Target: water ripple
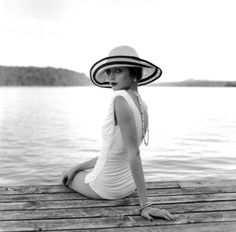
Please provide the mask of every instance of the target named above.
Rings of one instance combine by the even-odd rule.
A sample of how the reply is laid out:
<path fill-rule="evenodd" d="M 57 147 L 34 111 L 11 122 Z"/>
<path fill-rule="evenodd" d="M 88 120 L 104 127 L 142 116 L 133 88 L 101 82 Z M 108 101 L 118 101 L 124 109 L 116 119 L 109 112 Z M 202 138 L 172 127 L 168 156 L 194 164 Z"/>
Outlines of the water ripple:
<path fill-rule="evenodd" d="M 85 161 L 98 155 L 101 149 L 101 125 L 106 108 L 100 103 L 107 103 L 109 92 L 99 89 L 91 88 L 1 88 L 0 95 L 0 180 L 2 185 L 47 184 L 55 184 L 59 183 L 63 171 L 77 163 Z M 143 88 L 141 91 L 144 99 L 149 104 L 150 120 L 150 145 L 146 147 L 142 146 L 141 151 L 146 179 L 148 181 L 167 180 L 236 178 L 236 160 L 235 156 L 236 144 L 236 109 L 230 103 L 236 94 L 234 90 L 221 88 L 217 91 L 207 88 L 186 89 L 182 88 Z M 96 98 L 88 98 L 96 93 Z M 225 102 L 222 104 L 215 104 L 215 102 Z"/>

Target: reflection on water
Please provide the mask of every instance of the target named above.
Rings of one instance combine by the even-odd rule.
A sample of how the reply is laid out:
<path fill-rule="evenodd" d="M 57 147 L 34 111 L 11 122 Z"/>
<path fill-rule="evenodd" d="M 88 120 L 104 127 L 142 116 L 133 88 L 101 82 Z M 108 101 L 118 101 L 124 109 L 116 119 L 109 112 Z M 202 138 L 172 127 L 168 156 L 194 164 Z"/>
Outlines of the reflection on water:
<path fill-rule="evenodd" d="M 0 178 L 1 184 L 15 185 L 30 184 L 58 184 L 63 170 L 77 163 L 98 155 L 101 147 L 100 130 L 112 92 L 111 90 L 88 87 L 74 87 L 70 88 L 0 88 Z M 139 89 L 141 94 L 148 105 L 150 121 L 150 143 L 149 147 L 141 146 L 144 169 L 147 181 L 216 178 L 236 178 L 236 160 L 235 156 L 236 144 L 236 108 L 232 106 L 236 93 L 234 88 L 153 88 L 144 87 Z"/>

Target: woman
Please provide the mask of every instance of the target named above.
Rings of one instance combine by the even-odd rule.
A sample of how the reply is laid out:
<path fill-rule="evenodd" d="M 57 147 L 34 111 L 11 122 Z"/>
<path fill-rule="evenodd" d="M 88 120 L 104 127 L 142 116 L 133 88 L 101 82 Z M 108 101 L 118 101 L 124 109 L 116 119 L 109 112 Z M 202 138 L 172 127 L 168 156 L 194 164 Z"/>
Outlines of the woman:
<path fill-rule="evenodd" d="M 139 147 L 143 141 L 147 144 L 145 136 L 148 131 L 148 119 L 147 106 L 142 100 L 138 92 L 138 86 L 147 84 L 159 78 L 162 72 L 160 68 L 145 60 L 140 59 L 137 53 L 132 47 L 126 46 L 120 46 L 113 49 L 106 58 L 100 60 L 93 65 L 90 71 L 90 76 L 93 83 L 98 87 L 111 88 L 115 91 L 111 102 L 106 120 L 102 129 L 103 143 L 102 151 L 99 156 L 91 160 L 77 165 L 66 172 L 63 177 L 63 183 L 79 193 L 94 199 L 117 199 L 126 197 L 132 193 L 137 189 L 140 205 L 139 209 L 142 216 L 149 220 L 153 220 L 152 216 L 164 218 L 168 220 L 173 220 L 173 216 L 167 211 L 152 207 L 148 200 L 140 155 Z M 86 170 L 94 168 L 91 172 Z"/>

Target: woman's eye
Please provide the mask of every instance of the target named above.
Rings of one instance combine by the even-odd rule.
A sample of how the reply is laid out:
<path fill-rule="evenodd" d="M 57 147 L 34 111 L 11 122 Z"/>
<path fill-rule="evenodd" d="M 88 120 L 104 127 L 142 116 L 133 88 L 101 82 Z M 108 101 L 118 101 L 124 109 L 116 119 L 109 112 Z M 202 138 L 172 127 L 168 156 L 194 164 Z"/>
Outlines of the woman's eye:
<path fill-rule="evenodd" d="M 111 72 L 111 70 L 109 69 L 107 69 L 106 72 L 107 75 L 109 76 Z"/>
<path fill-rule="evenodd" d="M 116 73 L 119 73 L 123 70 L 120 69 L 116 69 Z"/>

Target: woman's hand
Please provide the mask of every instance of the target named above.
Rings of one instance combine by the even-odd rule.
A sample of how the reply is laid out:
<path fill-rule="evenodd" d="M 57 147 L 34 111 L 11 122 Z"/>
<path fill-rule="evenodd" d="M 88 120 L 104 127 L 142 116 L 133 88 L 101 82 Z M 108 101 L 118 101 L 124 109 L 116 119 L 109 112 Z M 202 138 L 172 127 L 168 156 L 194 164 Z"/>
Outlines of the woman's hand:
<path fill-rule="evenodd" d="M 170 214 L 167 210 L 163 209 L 163 210 L 158 208 L 150 207 L 151 206 L 147 207 L 143 209 L 142 208 L 141 214 L 144 218 L 150 221 L 153 221 L 153 217 L 157 217 L 167 219 L 165 220 L 173 221 L 175 220 L 173 216 L 173 215 Z"/>
<path fill-rule="evenodd" d="M 78 173 L 78 169 L 72 168 L 68 170 L 63 173 L 63 175 L 62 182 L 64 186 L 69 186 L 73 180 L 74 176 Z"/>
<path fill-rule="evenodd" d="M 96 157 L 88 161 L 82 162 L 84 163 L 79 163 L 79 164 L 70 169 L 69 169 L 63 173 L 62 183 L 66 186 L 70 185 L 73 180 L 74 177 L 78 172 L 83 171 L 87 169 L 90 169 L 94 167 L 97 161 L 98 157 Z"/>

